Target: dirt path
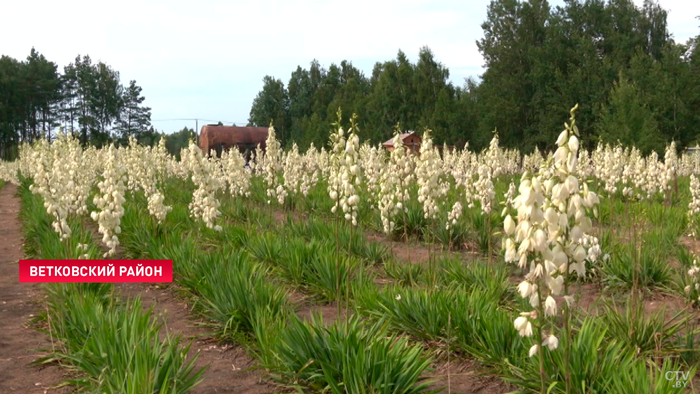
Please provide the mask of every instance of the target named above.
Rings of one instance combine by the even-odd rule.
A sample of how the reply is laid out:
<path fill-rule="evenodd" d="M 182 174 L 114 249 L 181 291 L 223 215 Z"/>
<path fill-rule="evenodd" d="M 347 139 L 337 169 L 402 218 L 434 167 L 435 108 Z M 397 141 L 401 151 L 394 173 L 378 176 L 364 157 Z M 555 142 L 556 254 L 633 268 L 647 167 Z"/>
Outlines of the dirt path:
<path fill-rule="evenodd" d="M 192 355 L 200 351 L 196 364 L 197 368 L 209 366 L 203 377 L 203 381 L 190 392 L 194 394 L 222 394 L 226 393 L 255 394 L 266 394 L 275 392 L 275 387 L 271 385 L 261 381 L 261 373 L 258 369 L 250 370 L 255 364 L 254 360 L 248 356 L 242 348 L 237 346 L 222 346 L 207 336 L 207 328 L 198 327 L 190 314 L 188 305 L 182 300 L 175 297 L 170 290 L 146 284 L 129 284 L 125 283 L 117 286 L 120 296 L 126 298 L 140 297 L 145 307 L 153 307 L 154 316 L 165 317 L 165 327 L 171 335 L 181 335 L 181 343 L 184 345 L 195 339 L 190 350 Z"/>
<path fill-rule="evenodd" d="M 64 379 L 63 371 L 57 366 L 39 368 L 28 366 L 32 361 L 41 356 L 35 349 L 48 349 L 51 345 L 47 336 L 28 326 L 29 319 L 38 312 L 41 289 L 35 284 L 19 284 L 19 271 L 17 262 L 22 256 L 22 229 L 18 217 L 20 202 L 16 196 L 17 186 L 7 183 L 0 189 L 0 393 L 20 393 L 25 394 L 38 393 L 43 394 L 51 386 L 55 385 Z M 51 391 L 51 393 L 68 392 L 66 389 Z"/>

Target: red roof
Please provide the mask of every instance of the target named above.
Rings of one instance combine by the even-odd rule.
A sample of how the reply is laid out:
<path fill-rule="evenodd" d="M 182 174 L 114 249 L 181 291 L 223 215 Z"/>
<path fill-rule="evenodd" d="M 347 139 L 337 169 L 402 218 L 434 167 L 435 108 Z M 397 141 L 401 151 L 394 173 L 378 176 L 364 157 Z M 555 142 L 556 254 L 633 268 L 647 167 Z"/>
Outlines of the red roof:
<path fill-rule="evenodd" d="M 227 149 L 233 146 L 237 146 L 240 150 L 244 148 L 251 149 L 259 143 L 262 149 L 266 149 L 265 144 L 268 134 L 268 127 L 245 127 L 227 126 L 207 125 L 202 127 L 199 139 L 199 146 L 202 151 L 207 152 L 211 149 L 216 149 L 220 147 Z"/>
<path fill-rule="evenodd" d="M 240 144 L 255 144 L 264 142 L 266 140 L 268 133 L 268 127 L 247 127 L 227 126 L 207 125 L 202 127 L 200 137 L 206 137 L 210 144 L 217 142 L 216 140 L 223 138 L 226 142 Z"/>
<path fill-rule="evenodd" d="M 409 131 L 401 134 L 400 137 L 403 142 L 408 136 L 415 135 L 420 139 L 421 137 L 417 135 L 416 135 L 414 131 Z M 384 145 L 382 146 L 389 147 L 393 146 L 393 141 L 394 137 L 393 137 L 382 144 Z"/>

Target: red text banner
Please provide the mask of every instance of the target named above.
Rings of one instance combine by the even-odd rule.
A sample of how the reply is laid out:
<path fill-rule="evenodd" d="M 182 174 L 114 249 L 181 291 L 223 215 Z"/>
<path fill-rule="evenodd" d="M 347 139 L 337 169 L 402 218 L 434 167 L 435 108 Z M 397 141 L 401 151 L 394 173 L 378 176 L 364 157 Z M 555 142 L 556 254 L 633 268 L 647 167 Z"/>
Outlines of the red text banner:
<path fill-rule="evenodd" d="M 19 260 L 19 283 L 171 283 L 173 279 L 173 260 Z"/>

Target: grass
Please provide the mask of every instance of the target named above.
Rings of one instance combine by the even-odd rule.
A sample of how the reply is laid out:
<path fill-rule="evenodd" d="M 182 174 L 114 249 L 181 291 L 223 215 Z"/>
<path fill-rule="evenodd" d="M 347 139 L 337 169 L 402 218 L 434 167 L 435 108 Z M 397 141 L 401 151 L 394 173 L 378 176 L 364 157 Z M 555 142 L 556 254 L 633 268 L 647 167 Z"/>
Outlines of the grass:
<path fill-rule="evenodd" d="M 637 284 L 638 288 L 650 290 L 659 289 L 667 289 L 671 286 L 673 272 L 666 259 L 666 253 L 661 246 L 646 246 L 638 250 L 635 245 L 625 244 L 620 244 L 612 254 L 610 261 L 602 265 L 603 282 L 610 288 L 615 289 L 630 290 Z"/>
<path fill-rule="evenodd" d="M 645 312 L 643 302 L 632 303 L 630 299 L 620 309 L 614 301 L 606 302 L 599 314 L 598 323 L 607 328 L 607 336 L 609 340 L 615 340 L 623 344 L 627 350 L 637 354 L 661 356 L 677 355 L 683 351 L 683 347 L 680 347 L 677 339 L 695 317 L 693 314 L 683 311 L 673 313 L 668 318 L 666 310 L 661 309 L 651 313 Z M 685 334 L 693 337 L 698 333 L 692 331 Z"/>
<path fill-rule="evenodd" d="M 236 337 L 240 335 L 250 336 L 254 331 L 254 324 L 258 316 L 262 314 L 268 314 L 274 319 L 285 321 L 293 310 L 283 289 L 270 281 L 266 270 L 263 266 L 250 262 L 244 254 L 226 253 L 205 255 L 199 260 L 192 271 L 195 278 L 201 278 L 196 285 L 197 299 L 198 305 L 205 316 L 216 324 L 218 334 L 223 337 Z"/>
<path fill-rule="evenodd" d="M 38 363 L 58 362 L 74 371 L 78 376 L 66 382 L 88 391 L 104 393 L 162 393 L 185 394 L 201 382 L 205 369 L 196 369 L 194 365 L 197 356 L 188 357 L 190 346 L 180 346 L 180 338 L 167 334 L 161 339 L 161 323 L 157 323 L 150 310 L 143 312 L 143 306 L 138 298 L 123 304 L 115 304 L 98 289 L 82 291 L 68 291 L 64 289 L 51 293 L 50 307 L 46 319 L 54 341 L 58 341 L 58 348 Z"/>
<path fill-rule="evenodd" d="M 645 358 L 637 357 L 633 351 L 629 351 L 622 342 L 609 339 L 606 327 L 596 322 L 594 318 L 588 318 L 581 322 L 573 339 L 571 349 L 571 383 L 572 393 L 580 394 L 593 393 L 640 393 L 644 392 L 663 393 L 677 393 L 678 389 L 673 387 L 664 375 L 666 371 L 684 370 L 679 364 L 668 359 L 660 366 L 648 362 Z M 523 358 L 521 362 L 512 364 L 506 380 L 522 388 L 520 392 L 535 392 L 539 390 L 539 370 L 538 355 L 531 358 Z M 549 393 L 565 393 L 563 370 L 563 352 L 559 350 L 551 351 L 545 348 L 545 369 L 549 384 Z M 686 369 L 693 376 L 696 368 Z M 560 338 L 560 347 L 565 339 Z"/>
<path fill-rule="evenodd" d="M 311 392 L 348 393 L 404 393 L 409 394 L 430 392 L 429 383 L 420 376 L 428 369 L 431 361 L 421 346 L 411 345 L 407 338 L 389 334 L 384 323 L 380 321 L 371 325 L 362 324 L 360 318 L 352 317 L 347 323 L 340 320 L 329 326 L 325 325 L 319 315 L 313 315 L 311 322 L 292 321 L 286 329 L 281 332 L 278 340 L 269 346 L 267 351 L 273 354 L 275 362 L 266 365 L 272 375 L 273 379 L 287 387 Z"/>

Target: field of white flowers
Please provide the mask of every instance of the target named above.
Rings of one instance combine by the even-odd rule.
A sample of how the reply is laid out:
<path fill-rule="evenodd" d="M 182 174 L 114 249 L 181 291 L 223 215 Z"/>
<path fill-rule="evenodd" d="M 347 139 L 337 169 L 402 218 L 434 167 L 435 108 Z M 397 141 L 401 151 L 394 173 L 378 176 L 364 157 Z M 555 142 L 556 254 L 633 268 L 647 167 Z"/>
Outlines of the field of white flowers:
<path fill-rule="evenodd" d="M 22 147 L 18 161 L 0 164 L 0 179 L 19 185 L 27 258 L 106 258 L 173 259 L 175 276 L 173 287 L 194 304 L 193 313 L 212 326 L 217 341 L 242 344 L 263 370 L 266 381 L 307 392 L 358 393 L 424 393 L 449 384 L 431 382 L 435 367 L 449 359 L 476 360 L 480 371 L 499 378 L 515 391 L 550 393 L 690 393 L 700 357 L 699 339 L 700 267 L 696 261 L 700 220 L 700 152 L 679 154 L 675 143 L 668 146 L 662 159 L 655 152 L 644 158 L 636 148 L 601 145 L 591 152 L 581 149 L 574 108 L 564 129 L 546 155 L 501 149 L 495 134 L 487 151 L 451 150 L 435 146 L 426 129 L 419 156 L 402 149 L 398 129 L 392 153 L 359 141 L 354 116 L 347 130 L 337 123 L 327 148 L 283 151 L 271 125 L 265 151 L 258 150 L 249 164 L 235 148 L 216 159 L 203 154 L 193 141 L 177 161 L 161 144 L 150 148 L 131 141 L 127 147 L 82 148 L 76 138 L 61 133 L 55 142 Z M 116 301 L 112 284 L 55 284 L 46 287 L 46 313 L 42 317 L 57 346 L 44 362 L 59 362 L 77 373 L 72 383 L 98 393 L 187 393 L 208 375 L 194 367 L 192 353 L 174 337 L 159 335 L 160 327 L 137 301 Z M 318 305 L 332 305 L 338 312 L 325 322 L 320 312 L 307 319 L 299 316 L 298 294 Z M 678 381 L 676 371 L 690 374 Z"/>

